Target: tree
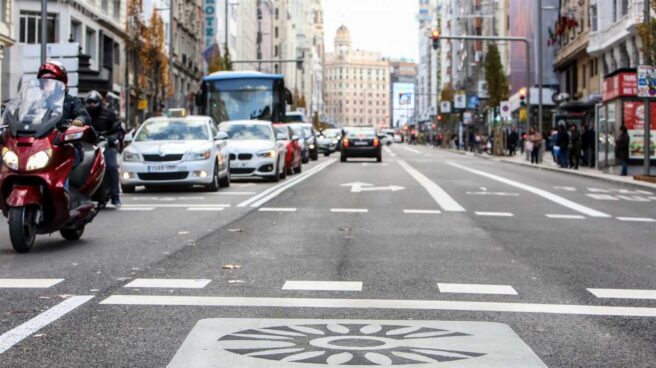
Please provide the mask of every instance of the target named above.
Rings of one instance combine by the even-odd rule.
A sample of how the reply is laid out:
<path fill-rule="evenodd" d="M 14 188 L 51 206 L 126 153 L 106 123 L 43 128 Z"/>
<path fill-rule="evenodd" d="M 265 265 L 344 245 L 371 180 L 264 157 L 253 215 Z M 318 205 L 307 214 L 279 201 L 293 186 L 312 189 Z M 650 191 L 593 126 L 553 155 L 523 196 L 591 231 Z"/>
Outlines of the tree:
<path fill-rule="evenodd" d="M 306 100 L 304 95 L 301 95 L 299 100 L 298 105 L 297 107 L 302 108 L 306 108 L 307 106 Z"/>
<path fill-rule="evenodd" d="M 451 85 L 449 85 L 445 84 L 442 88 L 440 95 L 440 101 L 450 101 L 452 102 L 454 98 L 454 91 Z"/>
<path fill-rule="evenodd" d="M 643 51 L 649 61 L 650 59 L 652 66 L 656 60 L 656 19 L 653 18 L 654 14 L 656 14 L 656 0 L 651 0 L 651 12 L 652 16 L 649 24 L 643 22 L 643 23 L 638 25 L 637 31 L 642 41 L 643 45 Z"/>
<path fill-rule="evenodd" d="M 164 24 L 158 13 L 154 12 L 150 18 L 148 26 L 144 27 L 143 38 L 143 44 L 141 50 L 141 64 L 143 72 L 141 74 L 145 80 L 144 84 L 149 85 L 149 89 L 152 97 L 152 108 L 154 113 L 159 112 L 165 98 L 172 95 L 171 84 L 169 72 L 169 61 L 164 48 L 165 43 Z"/>
<path fill-rule="evenodd" d="M 226 71 L 232 71 L 233 69 L 233 65 L 230 52 L 228 47 L 226 43 L 224 51 L 225 50 L 224 54 L 223 61 L 222 69 Z"/>
<path fill-rule="evenodd" d="M 217 72 L 223 70 L 223 61 L 221 55 L 220 46 L 213 44 L 211 53 L 208 59 L 208 69 L 209 73 Z"/>
<path fill-rule="evenodd" d="M 488 101 L 488 106 L 495 108 L 500 105 L 501 101 L 505 101 L 508 96 L 508 81 L 502 66 L 499 52 L 497 46 L 493 43 L 489 45 L 487 54 L 485 58 L 485 76 L 490 97 Z"/>

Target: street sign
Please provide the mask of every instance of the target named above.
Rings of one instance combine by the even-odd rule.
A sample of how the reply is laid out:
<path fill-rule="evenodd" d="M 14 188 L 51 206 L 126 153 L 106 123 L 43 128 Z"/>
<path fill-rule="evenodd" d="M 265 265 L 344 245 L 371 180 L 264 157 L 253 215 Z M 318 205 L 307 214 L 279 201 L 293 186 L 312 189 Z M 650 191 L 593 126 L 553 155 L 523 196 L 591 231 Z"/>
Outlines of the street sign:
<path fill-rule="evenodd" d="M 384 187 L 376 187 L 371 184 L 367 183 L 357 182 L 349 183 L 340 185 L 343 187 L 351 187 L 351 193 L 358 193 L 368 191 L 390 191 L 394 192 L 406 189 L 400 186 L 396 186 L 392 185 Z"/>
<path fill-rule="evenodd" d="M 454 99 L 454 107 L 457 109 L 465 109 L 467 101 L 466 100 L 466 93 L 462 92 L 460 92 L 455 94 Z"/>
<path fill-rule="evenodd" d="M 637 70 L 638 88 L 638 97 L 656 97 L 656 67 L 647 65 L 640 65 Z"/>
<path fill-rule="evenodd" d="M 470 112 L 465 112 L 463 115 L 463 122 L 465 125 L 469 125 L 472 124 L 472 113 Z"/>
<path fill-rule="evenodd" d="M 451 113 L 451 101 L 441 101 L 440 104 L 440 112 L 443 113 Z"/>
<path fill-rule="evenodd" d="M 510 119 L 511 117 L 511 113 L 510 102 L 508 101 L 501 101 L 500 106 L 500 114 L 501 118 L 506 119 Z"/>
<path fill-rule="evenodd" d="M 138 108 L 140 110 L 146 110 L 148 107 L 148 100 L 146 99 L 142 99 L 138 101 L 137 109 Z"/>

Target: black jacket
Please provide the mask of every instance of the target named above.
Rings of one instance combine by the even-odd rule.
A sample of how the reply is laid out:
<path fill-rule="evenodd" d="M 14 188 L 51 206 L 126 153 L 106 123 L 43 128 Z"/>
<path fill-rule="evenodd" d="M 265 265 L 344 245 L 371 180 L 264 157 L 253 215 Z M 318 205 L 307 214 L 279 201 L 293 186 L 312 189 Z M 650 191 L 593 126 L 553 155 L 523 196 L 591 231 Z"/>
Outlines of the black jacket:
<path fill-rule="evenodd" d="M 67 93 L 64 100 L 63 112 L 63 116 L 64 120 L 78 120 L 82 121 L 86 125 L 91 125 L 91 118 L 85 107 L 79 98 L 72 96 Z"/>
<path fill-rule="evenodd" d="M 615 142 L 615 151 L 616 159 L 623 161 L 628 161 L 629 157 L 629 150 L 630 138 L 628 134 L 622 132 Z"/>
<path fill-rule="evenodd" d="M 98 135 L 106 138 L 111 146 L 123 137 L 124 132 L 120 123 L 114 112 L 104 106 L 100 106 L 96 111 L 91 114 L 92 125 Z"/>

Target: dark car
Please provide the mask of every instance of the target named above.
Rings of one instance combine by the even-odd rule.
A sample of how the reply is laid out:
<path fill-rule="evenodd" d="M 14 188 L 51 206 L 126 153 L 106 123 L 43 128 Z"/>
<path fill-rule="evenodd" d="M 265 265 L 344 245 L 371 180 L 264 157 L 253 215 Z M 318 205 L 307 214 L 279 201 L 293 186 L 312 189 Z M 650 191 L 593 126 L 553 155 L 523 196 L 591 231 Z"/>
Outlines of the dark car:
<path fill-rule="evenodd" d="M 341 138 L 342 133 L 340 129 L 324 129 L 321 133 L 318 139 L 319 151 L 325 155 L 325 156 L 329 156 L 330 154 L 339 150 L 339 145 Z"/>
<path fill-rule="evenodd" d="M 298 123 L 290 122 L 289 125 L 294 131 L 294 132 L 305 140 L 307 148 L 308 158 L 313 160 L 317 160 L 319 152 L 319 147 L 315 131 L 311 123 Z M 305 164 L 308 161 L 304 161 Z"/>
<path fill-rule="evenodd" d="M 366 129 L 351 129 L 347 130 L 345 135 L 342 139 L 341 146 L 341 162 L 346 162 L 348 158 L 355 157 L 365 157 L 376 158 L 377 162 L 382 162 L 382 155 L 380 139 L 377 134 L 375 129 Z"/>

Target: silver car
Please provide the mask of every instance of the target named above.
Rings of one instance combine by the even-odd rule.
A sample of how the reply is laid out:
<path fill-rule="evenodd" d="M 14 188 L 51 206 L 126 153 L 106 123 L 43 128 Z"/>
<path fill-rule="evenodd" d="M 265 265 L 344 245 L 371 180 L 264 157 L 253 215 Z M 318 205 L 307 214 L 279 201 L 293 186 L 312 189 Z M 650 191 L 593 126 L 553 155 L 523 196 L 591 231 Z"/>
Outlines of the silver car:
<path fill-rule="evenodd" d="M 286 176 L 285 163 L 286 150 L 282 141 L 278 141 L 271 122 L 254 120 L 245 121 L 230 121 L 221 123 L 218 129 L 228 135 L 227 149 L 230 155 L 230 169 L 232 177 L 262 177 L 274 181 L 278 181 Z"/>
<path fill-rule="evenodd" d="M 121 168 L 121 186 L 124 193 L 134 192 L 137 186 L 174 186 L 204 185 L 209 191 L 217 191 L 220 186 L 230 186 L 230 179 L 226 135 L 220 132 L 211 117 L 203 116 L 189 116 L 187 117 L 157 117 L 146 120 L 136 132 L 129 146 L 123 150 Z"/>

